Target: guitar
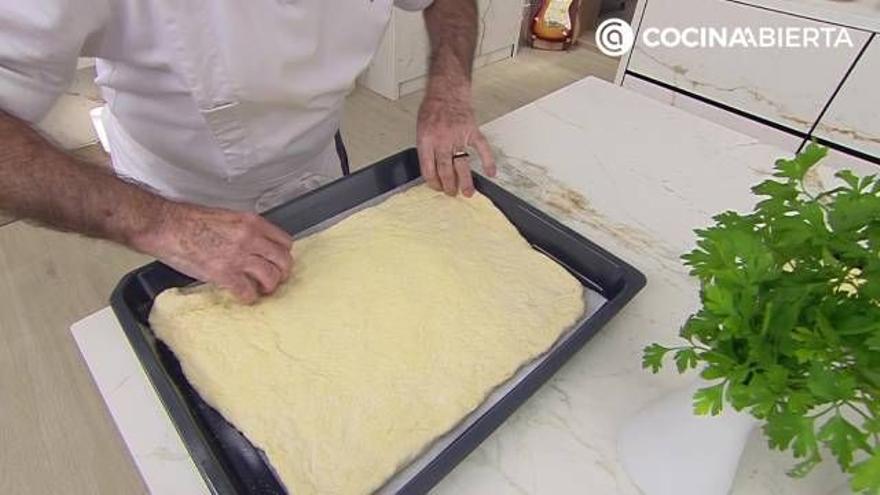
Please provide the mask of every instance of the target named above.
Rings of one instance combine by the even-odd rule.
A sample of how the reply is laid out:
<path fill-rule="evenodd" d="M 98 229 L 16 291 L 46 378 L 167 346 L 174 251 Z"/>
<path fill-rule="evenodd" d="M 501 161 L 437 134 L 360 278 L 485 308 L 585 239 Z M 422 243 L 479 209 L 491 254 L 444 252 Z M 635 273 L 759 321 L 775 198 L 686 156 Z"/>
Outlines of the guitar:
<path fill-rule="evenodd" d="M 557 49 L 564 49 L 571 44 L 577 7 L 575 0 L 542 0 L 533 20 L 531 29 L 533 44 L 537 47 L 548 48 L 548 43 L 535 43 L 536 39 L 547 42 L 552 45 L 562 44 Z"/>

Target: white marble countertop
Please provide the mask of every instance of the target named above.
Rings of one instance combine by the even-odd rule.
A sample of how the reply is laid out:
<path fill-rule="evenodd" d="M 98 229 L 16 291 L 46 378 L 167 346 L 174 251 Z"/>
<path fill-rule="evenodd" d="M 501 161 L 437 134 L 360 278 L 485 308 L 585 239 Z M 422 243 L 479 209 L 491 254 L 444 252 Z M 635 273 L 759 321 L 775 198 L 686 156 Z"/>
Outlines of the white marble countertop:
<path fill-rule="evenodd" d="M 617 434 L 623 424 L 653 399 L 689 384 L 692 379 L 669 372 L 653 375 L 640 369 L 641 349 L 651 341 L 674 342 L 679 327 L 698 302 L 698 289 L 677 258 L 693 245 L 692 229 L 709 224 L 712 214 L 728 209 L 749 210 L 754 202 L 748 188 L 766 177 L 775 160 L 787 153 L 741 134 L 594 78 L 585 79 L 484 126 L 484 131 L 496 148 L 501 167 L 498 182 L 646 273 L 648 286 L 547 384 L 433 490 L 438 494 L 641 494 L 620 464 L 617 452 Z M 153 493 L 197 493 L 206 491 L 168 418 L 159 403 L 111 311 L 104 310 L 72 327 L 75 337 L 137 465 Z M 757 429 L 749 438 L 731 494 L 846 494 L 845 480 L 829 462 L 816 469 L 806 480 L 790 480 L 784 473 L 794 462 L 786 455 L 769 452 Z"/>

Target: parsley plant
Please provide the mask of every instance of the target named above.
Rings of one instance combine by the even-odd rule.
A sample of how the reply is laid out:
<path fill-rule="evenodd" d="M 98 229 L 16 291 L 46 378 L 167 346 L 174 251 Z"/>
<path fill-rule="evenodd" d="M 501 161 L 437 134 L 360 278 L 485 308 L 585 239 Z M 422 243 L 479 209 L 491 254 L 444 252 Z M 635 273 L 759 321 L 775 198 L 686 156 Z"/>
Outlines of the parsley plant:
<path fill-rule="evenodd" d="M 823 445 L 849 477 L 853 491 L 880 494 L 880 181 L 875 176 L 859 177 L 847 170 L 836 174 L 843 186 L 814 192 L 805 183 L 806 173 L 828 154 L 825 148 L 812 143 L 797 158 L 777 160 L 774 177 L 752 188 L 762 199 L 750 215 L 726 212 L 714 217 L 715 225 L 698 231 L 697 247 L 682 258 L 701 283 L 701 309 L 687 320 L 680 332 L 684 345 L 670 348 L 655 344 L 644 349 L 643 366 L 657 373 L 667 355 L 671 356 L 679 372 L 699 367 L 701 377 L 711 383 L 694 395 L 695 414 L 719 414 L 726 401 L 736 410 L 746 410 L 764 423 L 763 430 L 771 448 L 790 451 L 798 461 L 789 474 L 804 477 L 821 459 Z"/>

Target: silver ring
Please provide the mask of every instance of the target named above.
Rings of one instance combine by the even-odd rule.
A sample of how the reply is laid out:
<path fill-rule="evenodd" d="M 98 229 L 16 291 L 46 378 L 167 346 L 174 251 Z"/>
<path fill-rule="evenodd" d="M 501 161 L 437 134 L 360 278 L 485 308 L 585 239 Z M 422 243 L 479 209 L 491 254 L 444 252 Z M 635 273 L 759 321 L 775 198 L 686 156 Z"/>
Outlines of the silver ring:
<path fill-rule="evenodd" d="M 453 160 L 461 158 L 466 158 L 470 156 L 468 152 L 464 151 L 458 151 L 453 153 L 452 158 Z"/>

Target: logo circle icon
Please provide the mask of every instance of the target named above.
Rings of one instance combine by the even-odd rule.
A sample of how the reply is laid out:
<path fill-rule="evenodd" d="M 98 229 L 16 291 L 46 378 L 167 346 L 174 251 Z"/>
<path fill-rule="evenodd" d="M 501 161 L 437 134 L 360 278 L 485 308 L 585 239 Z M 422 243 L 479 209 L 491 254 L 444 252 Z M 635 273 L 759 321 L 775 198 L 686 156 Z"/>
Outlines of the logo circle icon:
<path fill-rule="evenodd" d="M 602 53 L 611 57 L 619 57 L 629 52 L 634 45 L 635 37 L 632 27 L 625 21 L 621 19 L 614 18 L 608 19 L 601 23 L 597 29 L 595 41 L 597 46 Z"/>

